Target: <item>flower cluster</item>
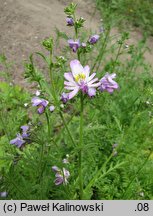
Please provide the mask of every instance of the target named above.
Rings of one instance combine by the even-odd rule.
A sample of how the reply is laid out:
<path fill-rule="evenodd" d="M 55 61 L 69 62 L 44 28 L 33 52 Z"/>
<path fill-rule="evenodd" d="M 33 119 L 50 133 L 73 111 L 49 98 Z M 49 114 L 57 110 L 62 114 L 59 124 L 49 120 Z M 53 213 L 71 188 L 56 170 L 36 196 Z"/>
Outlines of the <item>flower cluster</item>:
<path fill-rule="evenodd" d="M 73 98 L 79 91 L 80 90 L 84 93 L 89 95 L 90 97 L 95 96 L 96 92 L 96 90 L 95 88 L 100 86 L 100 83 L 98 82 L 98 78 L 94 78 L 96 74 L 97 73 L 92 73 L 94 74 L 90 75 L 90 69 L 88 65 L 84 67 L 81 64 L 78 60 L 72 60 L 70 63 L 70 65 L 72 72 L 66 73 L 65 72 L 64 76 L 67 81 L 64 82 L 65 88 L 66 89 L 72 91 L 68 94 L 68 98 L 69 100 Z"/>
<path fill-rule="evenodd" d="M 70 64 L 71 72 L 67 73 L 64 73 L 65 80 L 64 85 L 66 86 L 64 86 L 66 90 L 70 90 L 71 91 L 67 93 L 63 92 L 61 96 L 61 100 L 64 104 L 69 100 L 73 98 L 79 91 L 81 91 L 85 94 L 86 94 L 91 98 L 95 96 L 97 88 L 100 92 L 106 91 L 112 94 L 114 90 L 119 88 L 118 84 L 113 80 L 116 76 L 115 72 L 112 74 L 106 73 L 106 75 L 99 80 L 96 77 L 95 79 L 96 73 L 92 73 L 90 76 L 90 69 L 88 65 L 87 64 L 84 68 L 79 61 L 75 59 L 70 62 Z M 86 43 L 82 42 L 82 44 L 79 39 L 74 39 L 76 40 L 70 39 L 68 41 L 69 46 L 75 54 L 77 51 L 79 56 L 81 52 L 77 50 L 81 47 L 83 53 L 86 52 L 91 49 L 92 45 L 96 44 L 100 37 L 98 34 L 95 34 L 90 37 Z M 74 26 L 76 34 L 76 38 L 78 34 L 77 30 L 83 25 L 84 19 L 76 20 L 74 15 L 73 17 L 76 5 L 75 7 L 73 4 L 66 8 L 65 12 L 68 16 L 66 20 L 67 21 L 67 25 L 72 26 Z M 78 26 L 77 25 L 78 21 L 82 22 L 82 24 Z"/>
<path fill-rule="evenodd" d="M 99 35 L 93 35 L 93 37 L 92 35 L 86 43 L 82 42 L 82 44 L 79 39 L 76 40 L 70 39 L 68 41 L 69 46 L 75 54 L 77 51 L 80 47 L 84 48 L 88 45 L 92 45 L 96 44 L 100 37 Z"/>
<path fill-rule="evenodd" d="M 99 89 L 102 93 L 102 91 L 108 91 L 109 93 L 113 93 L 114 90 L 119 88 L 118 84 L 112 79 L 116 78 L 116 74 L 115 73 L 111 74 L 107 73 L 106 74 L 100 81 L 101 85 L 100 84 Z"/>
<path fill-rule="evenodd" d="M 52 169 L 55 173 L 55 177 L 56 177 L 54 182 L 56 186 L 57 185 L 61 185 L 62 184 L 67 185 L 68 181 L 68 179 L 70 176 L 70 172 L 64 168 L 63 169 L 59 169 L 57 166 L 53 166 Z"/>
<path fill-rule="evenodd" d="M 33 106 L 37 106 L 39 108 L 37 110 L 38 114 L 42 114 L 44 111 L 49 102 L 47 100 L 36 97 L 32 98 L 32 102 L 31 100 Z"/>
<path fill-rule="evenodd" d="M 22 133 L 20 134 L 19 132 L 16 137 L 16 138 L 11 140 L 10 143 L 11 144 L 15 145 L 19 148 L 21 148 L 23 145 L 24 144 L 29 140 L 27 139 L 29 136 L 28 129 L 29 131 L 29 126 L 25 125 L 23 126 L 21 126 Z"/>
<path fill-rule="evenodd" d="M 71 72 L 63 74 L 66 80 L 64 83 L 66 89 L 71 91 L 68 93 L 63 93 L 61 97 L 61 100 L 65 103 L 69 100 L 73 98 L 80 90 L 85 94 L 86 94 L 90 97 L 92 97 L 96 95 L 96 88 L 99 87 L 97 88 L 101 91 L 107 91 L 110 93 L 111 93 L 116 89 L 118 89 L 118 84 L 112 79 L 116 77 L 116 74 L 109 74 L 107 73 L 99 82 L 98 78 L 95 78 L 96 74 L 97 73 L 92 73 L 90 76 L 90 69 L 88 65 L 84 67 L 81 64 L 78 60 L 73 60 L 70 62 Z"/>
<path fill-rule="evenodd" d="M 76 40 L 74 41 L 73 39 L 69 39 L 68 41 L 70 48 L 74 51 L 72 52 L 76 53 L 78 49 L 81 45 L 80 40 Z"/>
<path fill-rule="evenodd" d="M 55 173 L 55 177 L 56 177 L 54 182 L 56 186 L 57 185 L 61 185 L 62 184 L 67 185 L 68 181 L 68 179 L 70 176 L 70 172 L 64 168 L 61 169 L 56 166 L 52 166 L 52 169 Z M 67 157 L 62 160 L 63 164 L 69 164 L 69 156 L 68 154 L 65 156 Z"/>
<path fill-rule="evenodd" d="M 71 48 L 74 53 L 76 53 L 80 47 L 85 48 L 88 46 L 86 45 L 92 45 L 96 44 L 100 37 L 99 35 L 95 34 L 96 35 L 92 35 L 86 43 L 84 42 L 81 43 L 79 39 L 77 38 L 75 40 L 71 38 L 71 39 L 68 40 L 69 47 Z M 84 21 L 85 21 L 83 17 L 79 18 L 81 19 L 77 19 L 73 16 L 74 14 L 74 10 L 75 10 L 74 6 L 73 9 L 69 7 L 67 9 L 66 7 L 65 13 L 68 15 L 66 19 L 67 26 L 74 26 L 76 32 L 79 28 L 83 27 L 83 25 Z M 77 37 L 77 35 L 75 36 Z"/>
<path fill-rule="evenodd" d="M 31 103 L 32 101 L 32 105 L 37 107 L 38 109 L 37 110 L 38 114 L 40 114 L 44 113 L 45 109 L 49 103 L 47 100 L 37 97 L 33 97 L 35 98 L 32 98 Z M 52 104 L 49 108 L 50 111 L 53 112 L 55 108 Z"/>

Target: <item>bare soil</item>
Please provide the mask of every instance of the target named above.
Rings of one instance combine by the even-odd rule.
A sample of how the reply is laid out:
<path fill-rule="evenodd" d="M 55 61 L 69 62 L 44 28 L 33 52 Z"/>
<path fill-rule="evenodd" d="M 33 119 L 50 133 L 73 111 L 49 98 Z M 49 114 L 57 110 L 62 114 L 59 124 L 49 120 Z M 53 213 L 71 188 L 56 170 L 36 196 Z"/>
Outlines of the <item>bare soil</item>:
<path fill-rule="evenodd" d="M 30 54 L 31 53 L 42 49 L 40 44 L 43 39 L 51 35 L 55 35 L 54 31 L 56 27 L 62 31 L 71 34 L 70 29 L 66 25 L 65 19 L 64 8 L 72 1 L 66 0 L 4 0 L 0 0 L 0 53 L 5 53 L 9 60 L 15 62 L 13 76 L 15 83 L 18 83 L 23 86 L 27 86 L 23 78 L 23 61 L 27 59 Z M 78 3 L 78 10 L 77 8 L 78 16 L 83 16 L 86 20 L 86 27 L 87 29 L 91 28 L 91 30 L 97 32 L 100 22 L 100 17 L 97 11 L 93 16 L 95 9 L 94 1 L 88 0 L 75 0 L 75 3 Z M 142 36 L 140 32 L 134 32 L 130 41 L 130 43 L 137 43 L 138 39 L 141 39 Z M 148 51 L 145 55 L 147 61 L 153 65 L 153 54 Z M 149 39 L 147 43 L 151 51 L 153 47 L 153 40 Z"/>

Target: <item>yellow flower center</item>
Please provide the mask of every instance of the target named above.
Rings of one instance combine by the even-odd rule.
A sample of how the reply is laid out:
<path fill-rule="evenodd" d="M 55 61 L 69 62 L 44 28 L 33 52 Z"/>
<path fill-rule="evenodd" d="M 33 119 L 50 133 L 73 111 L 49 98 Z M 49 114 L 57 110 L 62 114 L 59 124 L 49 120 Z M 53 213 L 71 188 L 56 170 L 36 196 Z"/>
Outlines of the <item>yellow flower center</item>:
<path fill-rule="evenodd" d="M 81 80 L 85 80 L 86 77 L 84 73 L 79 73 L 81 74 L 78 74 L 74 77 L 76 82 L 80 81 Z"/>

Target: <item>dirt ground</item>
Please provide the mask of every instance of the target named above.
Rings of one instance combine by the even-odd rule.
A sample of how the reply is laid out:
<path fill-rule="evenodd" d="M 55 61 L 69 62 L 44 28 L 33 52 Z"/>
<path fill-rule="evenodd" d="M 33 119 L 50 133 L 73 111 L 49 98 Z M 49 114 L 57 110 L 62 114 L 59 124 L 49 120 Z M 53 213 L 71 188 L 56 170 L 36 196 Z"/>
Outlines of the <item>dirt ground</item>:
<path fill-rule="evenodd" d="M 9 60 L 15 62 L 13 75 L 15 83 L 19 83 L 24 86 L 26 85 L 23 76 L 23 62 L 32 52 L 37 51 L 41 49 L 40 43 L 44 38 L 54 34 L 55 26 L 59 29 L 68 33 L 71 34 L 70 29 L 66 26 L 65 19 L 64 8 L 72 1 L 66 0 L 4 0 L 0 0 L 0 53 L 5 53 Z M 78 7 L 77 11 L 78 15 L 83 17 L 87 20 L 86 24 L 86 28 L 91 28 L 95 33 L 98 29 L 100 22 L 100 17 L 97 11 L 94 16 L 92 16 L 95 9 L 94 1 L 88 0 L 76 0 L 73 2 L 78 3 Z M 138 32 L 133 32 L 130 42 L 135 43 L 143 36 Z M 147 61 L 153 65 L 153 53 L 146 52 L 146 57 Z M 149 39 L 148 44 L 149 48 L 153 50 L 153 39 Z"/>

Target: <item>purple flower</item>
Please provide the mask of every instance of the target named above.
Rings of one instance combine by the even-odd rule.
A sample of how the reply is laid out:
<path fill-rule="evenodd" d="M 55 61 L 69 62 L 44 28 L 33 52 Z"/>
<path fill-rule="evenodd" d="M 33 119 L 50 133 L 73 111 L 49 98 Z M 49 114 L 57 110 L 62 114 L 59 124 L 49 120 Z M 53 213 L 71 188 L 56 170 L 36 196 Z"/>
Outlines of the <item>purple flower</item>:
<path fill-rule="evenodd" d="M 52 170 L 55 172 L 59 172 L 61 170 L 56 166 L 52 166 Z"/>
<path fill-rule="evenodd" d="M 106 74 L 100 81 L 101 85 L 99 86 L 99 90 L 102 91 L 108 91 L 109 93 L 113 93 L 114 90 L 119 88 L 118 84 L 112 79 L 116 78 L 116 74 L 115 73 L 111 74 L 107 73 Z"/>
<path fill-rule="evenodd" d="M 19 148 L 22 147 L 23 144 L 25 144 L 25 140 L 23 140 L 23 136 L 22 138 L 21 134 L 17 134 L 17 137 L 16 138 L 11 140 L 10 143 L 11 144 L 15 145 Z"/>
<path fill-rule="evenodd" d="M 6 198 L 8 194 L 5 190 L 4 192 L 0 192 L 0 197 L 2 198 Z"/>
<path fill-rule="evenodd" d="M 42 114 L 44 111 L 49 102 L 47 100 L 36 97 L 34 97 L 33 99 L 32 97 L 32 102 L 33 104 L 31 105 L 36 106 L 39 108 L 37 110 L 39 114 Z"/>
<path fill-rule="evenodd" d="M 96 89 L 94 88 L 89 88 L 88 93 L 89 97 L 91 97 L 91 98 L 95 96 L 96 94 Z"/>
<path fill-rule="evenodd" d="M 55 176 L 56 176 L 56 178 L 54 182 L 56 186 L 60 185 L 64 183 L 64 179 L 62 175 L 57 173 Z"/>
<path fill-rule="evenodd" d="M 55 175 L 56 178 L 54 182 L 55 184 L 56 185 L 66 184 L 65 185 L 68 183 L 68 179 L 70 175 L 69 171 L 64 168 L 62 170 L 57 167 L 58 166 L 53 166 L 52 169 L 56 174 Z"/>
<path fill-rule="evenodd" d="M 20 127 L 22 130 L 22 137 L 25 138 L 26 138 L 30 135 L 26 132 L 29 130 L 29 126 L 25 125 Z"/>
<path fill-rule="evenodd" d="M 70 63 L 70 65 L 72 72 L 66 73 L 65 72 L 64 76 L 67 81 L 64 82 L 65 86 L 65 89 L 70 90 L 72 91 L 68 94 L 69 96 L 69 100 L 73 98 L 79 91 L 80 90 L 84 93 L 88 94 L 91 97 L 95 95 L 96 90 L 95 88 L 100 86 L 100 82 L 96 82 L 98 81 L 98 78 L 94 78 L 96 74 L 96 73 L 91 74 L 93 75 L 89 75 L 90 73 L 90 69 L 88 65 L 84 67 L 82 66 L 78 60 L 72 60 Z"/>
<path fill-rule="evenodd" d="M 68 42 L 70 47 L 73 51 L 74 52 L 76 53 L 78 49 L 80 46 L 80 41 L 78 40 L 74 41 L 73 39 L 69 39 Z"/>
<path fill-rule="evenodd" d="M 74 25 L 74 21 L 73 18 L 66 17 L 68 18 L 66 18 L 67 26 L 73 26 Z"/>
<path fill-rule="evenodd" d="M 52 113 L 55 109 L 55 106 L 51 105 L 49 108 L 49 109 Z"/>
<path fill-rule="evenodd" d="M 16 137 L 16 138 L 11 140 L 10 143 L 11 144 L 15 145 L 19 148 L 23 146 L 22 145 L 26 143 L 26 142 L 30 140 L 26 139 L 29 137 L 28 130 L 29 130 L 29 126 L 25 125 L 24 125 L 20 127 L 22 131 L 21 135 L 19 132 Z"/>
<path fill-rule="evenodd" d="M 69 95 L 67 93 L 63 92 L 60 99 L 61 99 L 61 100 L 65 105 L 69 99 Z"/>
<path fill-rule="evenodd" d="M 94 44 L 98 41 L 100 36 L 98 35 L 94 35 L 90 37 L 89 42 L 90 44 Z"/>

